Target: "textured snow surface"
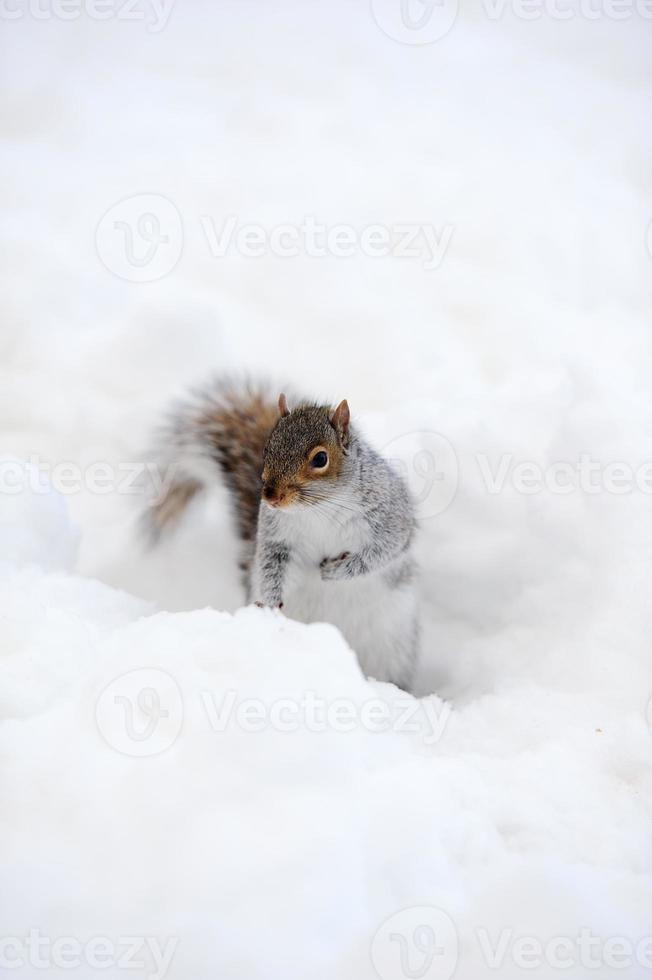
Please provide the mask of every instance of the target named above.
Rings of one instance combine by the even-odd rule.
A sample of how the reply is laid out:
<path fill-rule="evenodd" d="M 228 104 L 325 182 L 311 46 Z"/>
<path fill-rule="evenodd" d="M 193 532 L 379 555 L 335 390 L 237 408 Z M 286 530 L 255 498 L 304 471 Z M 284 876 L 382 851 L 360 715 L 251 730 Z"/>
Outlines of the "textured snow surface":
<path fill-rule="evenodd" d="M 178 2 L 162 31 L 127 19 L 11 19 L 2 27 L 2 291 L 0 297 L 0 552 L 1 966 L 12 976 L 369 980 L 649 976 L 652 954 L 652 737 L 646 716 L 652 685 L 650 589 L 652 455 L 650 300 L 650 20 L 632 16 L 527 20 L 463 8 L 449 33 L 431 45 L 402 45 L 379 29 L 390 2 Z M 419 540 L 424 616 L 420 701 L 362 676 L 353 653 L 329 625 L 302 626 L 268 611 L 243 608 L 225 491 L 218 487 L 158 551 L 143 551 L 133 525 L 142 499 L 132 478 L 162 405 L 213 368 L 259 370 L 328 399 L 347 397 L 361 429 L 407 467 L 415 493 L 425 489 Z M 328 226 L 425 224 L 454 230 L 440 268 L 427 270 L 419 257 L 212 256 L 201 223 L 208 216 L 218 233 L 230 214 L 242 224 L 299 225 L 308 214 Z M 127 281 L 104 266 L 96 250 L 96 227 L 113 204 L 140 194 L 165 195 L 182 218 L 182 247 L 175 267 L 154 282 Z M 440 486 L 428 468 L 434 458 L 444 471 Z M 100 490 L 96 464 L 110 474 Z"/>

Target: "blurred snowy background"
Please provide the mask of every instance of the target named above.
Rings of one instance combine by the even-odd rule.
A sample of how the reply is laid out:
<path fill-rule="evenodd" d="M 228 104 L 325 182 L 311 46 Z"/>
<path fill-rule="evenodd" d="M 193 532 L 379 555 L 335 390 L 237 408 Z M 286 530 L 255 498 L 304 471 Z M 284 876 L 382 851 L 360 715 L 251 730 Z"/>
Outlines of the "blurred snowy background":
<path fill-rule="evenodd" d="M 652 9 L 641 0 L 412 4 L 398 0 L 150 0 L 5 0 L 0 11 L 1 62 L 0 535 L 2 833 L 2 964 L 19 977 L 44 976 L 28 949 L 29 930 L 73 941 L 67 958 L 41 950 L 53 975 L 67 976 L 77 954 L 82 977 L 126 975 L 117 954 L 100 971 L 87 948 L 93 938 L 143 937 L 140 976 L 433 980 L 556 976 L 570 955 L 572 977 L 648 976 L 652 958 L 652 786 L 646 705 L 652 692 L 650 582 L 652 543 L 651 151 Z M 144 553 L 133 528 L 141 499 L 129 482 L 163 406 L 189 385 L 223 368 L 261 372 L 328 399 L 347 397 L 361 427 L 405 466 L 422 505 L 424 658 L 415 731 L 311 731 L 311 726 L 211 729 L 203 695 L 254 699 L 267 711 L 281 698 L 406 705 L 403 694 L 361 678 L 354 656 L 331 627 L 300 627 L 241 606 L 234 541 L 220 488 L 157 552 Z M 135 730 L 163 740 L 130 752 L 122 708 L 133 708 Z M 518 936 L 542 946 L 534 972 L 523 967 Z M 428 738 L 431 711 L 446 722 L 440 738 Z M 173 953 L 156 966 L 155 940 Z M 579 936 L 597 939 L 588 955 Z"/>

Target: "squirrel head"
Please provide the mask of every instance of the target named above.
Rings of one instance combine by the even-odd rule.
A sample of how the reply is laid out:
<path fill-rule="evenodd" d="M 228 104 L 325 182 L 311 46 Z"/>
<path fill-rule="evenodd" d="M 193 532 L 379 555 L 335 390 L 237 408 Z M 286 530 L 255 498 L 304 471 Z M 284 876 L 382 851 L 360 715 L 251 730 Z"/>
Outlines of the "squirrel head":
<path fill-rule="evenodd" d="M 350 440 L 349 427 L 350 414 L 347 401 L 343 400 L 334 410 L 327 406 L 301 405 L 290 411 L 285 394 L 279 396 L 279 418 L 271 433 L 264 451 L 264 458 L 262 499 L 271 507 L 286 507 L 293 503 L 318 504 L 334 489 L 341 474 Z"/>

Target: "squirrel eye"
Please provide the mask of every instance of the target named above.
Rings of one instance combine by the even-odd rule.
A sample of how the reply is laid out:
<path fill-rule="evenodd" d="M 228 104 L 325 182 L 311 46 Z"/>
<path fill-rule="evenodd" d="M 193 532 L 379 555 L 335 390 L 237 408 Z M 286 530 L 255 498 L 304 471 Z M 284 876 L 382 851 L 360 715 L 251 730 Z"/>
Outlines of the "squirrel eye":
<path fill-rule="evenodd" d="M 328 454 L 324 451 L 320 451 L 311 459 L 310 463 L 313 468 L 322 469 L 326 467 L 328 463 Z"/>

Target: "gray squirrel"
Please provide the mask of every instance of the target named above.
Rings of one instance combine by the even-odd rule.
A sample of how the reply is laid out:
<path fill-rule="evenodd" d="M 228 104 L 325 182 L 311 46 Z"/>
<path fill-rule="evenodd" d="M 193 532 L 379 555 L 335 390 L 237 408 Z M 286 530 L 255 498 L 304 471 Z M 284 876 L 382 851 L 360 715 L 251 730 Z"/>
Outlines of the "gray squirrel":
<path fill-rule="evenodd" d="M 337 626 L 357 655 L 365 674 L 409 690 L 415 675 L 419 637 L 416 563 L 412 552 L 415 524 L 412 502 L 404 481 L 388 462 L 365 441 L 352 424 L 346 399 L 335 408 L 299 399 L 290 408 L 284 393 L 277 401 L 264 386 L 221 377 L 174 409 L 158 440 L 159 464 L 174 474 L 163 495 L 149 505 L 144 520 L 153 539 L 179 519 L 192 499 L 221 473 L 231 495 L 242 552 L 241 567 L 249 603 L 282 609 L 285 615 L 303 622 L 325 621 Z"/>

